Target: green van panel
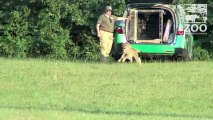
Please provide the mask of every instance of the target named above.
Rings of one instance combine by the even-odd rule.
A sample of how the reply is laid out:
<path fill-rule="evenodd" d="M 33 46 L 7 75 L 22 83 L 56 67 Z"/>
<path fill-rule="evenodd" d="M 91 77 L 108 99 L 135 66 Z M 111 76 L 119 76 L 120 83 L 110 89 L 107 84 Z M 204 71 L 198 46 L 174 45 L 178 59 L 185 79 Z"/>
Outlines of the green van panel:
<path fill-rule="evenodd" d="M 155 54 L 153 53 L 162 54 L 173 54 L 175 53 L 175 49 L 174 46 L 169 44 L 170 45 L 156 44 L 145 44 L 139 43 L 141 44 L 136 43 L 135 44 L 131 44 L 131 47 L 142 52 L 143 53 L 151 53 Z"/>

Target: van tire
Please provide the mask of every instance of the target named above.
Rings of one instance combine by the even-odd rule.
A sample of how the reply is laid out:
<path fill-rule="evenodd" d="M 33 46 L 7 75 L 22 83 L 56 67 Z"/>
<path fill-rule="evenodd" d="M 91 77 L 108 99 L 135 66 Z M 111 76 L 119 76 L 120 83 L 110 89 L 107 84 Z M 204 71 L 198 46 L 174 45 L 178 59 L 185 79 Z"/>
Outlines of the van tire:
<path fill-rule="evenodd" d="M 181 56 L 180 60 L 187 61 L 193 61 L 193 56 L 194 58 L 193 51 L 194 53 L 192 42 L 193 41 L 189 38 L 191 37 L 187 37 L 186 41 L 187 43 L 187 48 L 185 49 L 186 51 L 184 55 L 182 56 Z"/>
<path fill-rule="evenodd" d="M 114 43 L 112 49 L 112 57 L 113 57 L 115 61 L 119 60 L 122 54 L 122 44 Z"/>

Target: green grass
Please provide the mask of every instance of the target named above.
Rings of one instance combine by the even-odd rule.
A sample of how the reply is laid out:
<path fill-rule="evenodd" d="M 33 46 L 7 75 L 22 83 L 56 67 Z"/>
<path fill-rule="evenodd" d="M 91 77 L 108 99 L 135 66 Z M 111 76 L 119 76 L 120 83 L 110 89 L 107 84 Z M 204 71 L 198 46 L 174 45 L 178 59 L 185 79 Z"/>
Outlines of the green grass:
<path fill-rule="evenodd" d="M 137 64 L 122 64 L 114 63 L 110 64 L 94 63 L 69 62 L 61 61 L 29 60 L 17 60 L 0 58 L 0 118 L 7 120 L 21 119 L 40 120 L 46 119 L 49 120 L 56 119 L 63 120 L 67 119 L 78 120 L 122 120 L 126 119 L 131 120 L 196 120 L 213 119 L 213 97 L 212 93 L 213 89 L 213 62 L 163 62 L 159 63 L 155 62 L 151 63 L 144 63 L 140 66 Z"/>

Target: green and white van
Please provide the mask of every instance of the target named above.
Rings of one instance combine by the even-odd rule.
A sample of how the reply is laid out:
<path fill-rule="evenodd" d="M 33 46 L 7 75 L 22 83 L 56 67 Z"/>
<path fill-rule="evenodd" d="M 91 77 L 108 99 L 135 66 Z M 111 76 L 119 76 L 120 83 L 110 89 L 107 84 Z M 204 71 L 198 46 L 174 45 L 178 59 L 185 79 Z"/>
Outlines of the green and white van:
<path fill-rule="evenodd" d="M 193 60 L 193 48 L 194 40 L 192 34 L 186 30 L 186 25 L 184 25 L 185 12 L 181 6 L 177 4 L 178 0 L 130 0 L 130 4 L 127 5 L 127 8 L 123 15 L 124 17 L 131 16 L 131 20 L 117 21 L 116 25 L 116 29 L 115 40 L 113 47 L 113 54 L 116 56 L 120 56 L 122 53 L 122 43 L 129 42 L 131 45 L 131 47 L 140 51 L 142 56 L 147 54 L 152 56 L 156 55 L 171 56 L 179 59 L 180 58 L 183 60 L 189 60 L 187 61 Z"/>

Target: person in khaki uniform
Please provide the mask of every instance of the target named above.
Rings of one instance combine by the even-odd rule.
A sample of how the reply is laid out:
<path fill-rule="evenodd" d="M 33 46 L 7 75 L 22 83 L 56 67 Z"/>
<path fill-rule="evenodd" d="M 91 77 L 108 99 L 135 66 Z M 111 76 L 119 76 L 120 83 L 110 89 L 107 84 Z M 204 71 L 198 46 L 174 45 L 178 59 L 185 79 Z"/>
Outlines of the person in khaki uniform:
<path fill-rule="evenodd" d="M 112 7 L 110 6 L 106 6 L 104 13 L 100 16 L 97 22 L 96 28 L 97 30 L 97 36 L 98 36 L 100 40 L 101 52 L 101 60 L 103 61 L 107 61 L 110 53 L 111 51 L 112 46 L 113 42 L 113 35 L 115 23 L 118 20 L 125 20 L 130 18 L 128 18 L 118 17 L 114 15 L 112 15 Z"/>

